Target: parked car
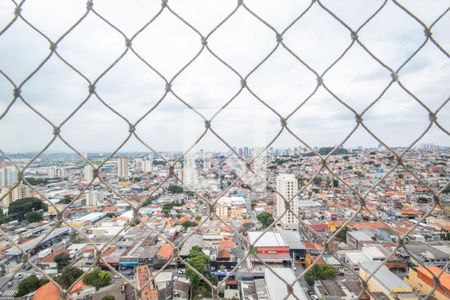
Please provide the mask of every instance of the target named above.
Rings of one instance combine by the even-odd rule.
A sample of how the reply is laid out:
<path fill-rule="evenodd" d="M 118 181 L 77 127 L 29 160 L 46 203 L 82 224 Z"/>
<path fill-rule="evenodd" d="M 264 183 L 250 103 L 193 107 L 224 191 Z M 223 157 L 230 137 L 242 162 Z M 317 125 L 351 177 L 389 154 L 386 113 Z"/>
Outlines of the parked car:
<path fill-rule="evenodd" d="M 314 294 L 312 296 L 311 294 L 311 299 L 314 300 L 320 300 L 318 296 Z"/>

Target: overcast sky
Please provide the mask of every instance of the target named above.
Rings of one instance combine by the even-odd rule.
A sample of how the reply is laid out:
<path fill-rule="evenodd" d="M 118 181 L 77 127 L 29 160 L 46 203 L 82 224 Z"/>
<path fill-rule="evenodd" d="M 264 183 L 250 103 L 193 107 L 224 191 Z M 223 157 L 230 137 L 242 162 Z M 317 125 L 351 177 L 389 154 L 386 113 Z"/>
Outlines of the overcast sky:
<path fill-rule="evenodd" d="M 96 87 L 100 97 L 129 120 L 134 123 L 162 97 L 165 87 L 164 81 L 129 50 L 121 61 L 99 80 Z M 159 17 L 135 38 L 132 48 L 169 81 L 202 47 L 200 36 L 166 9 Z M 270 58 L 248 78 L 248 85 L 252 91 L 285 117 L 309 96 L 316 86 L 316 77 L 280 45 Z M 277 46 L 275 33 L 240 6 L 234 15 L 209 37 L 208 46 L 244 77 Z M 22 96 L 34 107 L 55 124 L 60 124 L 88 95 L 87 82 L 54 55 L 22 88 Z M 283 41 L 297 55 L 319 73 L 328 68 L 351 42 L 350 32 L 316 4 L 285 33 Z M 93 82 L 125 51 L 124 37 L 91 12 L 58 46 L 58 53 Z M 197 59 L 174 80 L 172 88 L 177 95 L 209 118 L 240 90 L 240 78 L 205 49 Z M 344 57 L 324 77 L 325 84 L 343 100 L 360 113 L 385 89 L 391 78 L 389 72 L 369 56 L 359 45 L 355 44 Z M 359 38 L 372 52 L 391 68 L 396 69 L 415 51 L 425 38 L 423 31 L 419 24 L 389 1 L 381 12 L 360 31 Z M 395 83 L 383 97 L 363 116 L 367 126 L 391 146 L 408 146 L 428 125 L 428 113 Z M 312 146 L 329 146 L 338 144 L 355 126 L 354 114 L 321 87 L 313 97 L 288 120 L 289 127 Z M 280 129 L 280 119 L 247 91 L 243 90 L 227 109 L 213 120 L 212 127 L 233 146 L 260 146 L 269 142 Z M 185 150 L 202 131 L 203 120 L 172 95 L 168 94 L 161 104 L 138 125 L 137 132 L 146 143 L 159 150 Z M 61 134 L 79 151 L 113 151 L 128 134 L 128 125 L 93 96 L 61 129 Z M 450 96 L 450 61 L 433 43 L 429 43 L 400 71 L 400 81 L 434 111 Z M 30 74 L 49 53 L 49 43 L 19 18 L 0 38 L 0 69 L 18 85 Z M 52 127 L 18 100 L 0 121 L 0 148 L 5 152 L 34 151 L 41 149 L 52 138 Z M 22 8 L 24 18 L 55 41 L 86 12 L 85 1 L 32 0 L 25 2 Z M 94 9 L 130 38 L 162 8 L 159 1 L 128 1 L 94 0 Z M 205 36 L 236 7 L 236 1 L 205 1 L 169 0 L 169 6 Z M 309 1 L 279 1 L 245 0 L 245 4 L 280 32 L 307 8 Z M 356 29 L 381 5 L 382 1 L 330 1 L 322 2 L 351 27 Z M 449 5 L 449 1 L 409 1 L 400 1 L 426 24 L 430 25 Z M 434 26 L 433 36 L 448 53 L 450 49 L 450 12 Z M 361 127 L 347 142 L 346 146 L 378 146 L 377 142 Z M 12 85 L 0 74 L 0 114 L 13 98 Z M 450 146 L 449 136 L 434 126 L 421 142 Z M 13 17 L 14 5 L 8 0 L 0 0 L 0 29 Z M 221 149 L 224 145 L 209 132 L 198 148 Z M 302 145 L 285 131 L 273 146 L 280 147 Z M 438 113 L 438 120 L 443 127 L 450 130 L 450 103 Z M 147 151 L 144 147 L 133 137 L 123 151 Z M 49 151 L 70 151 L 58 140 Z"/>

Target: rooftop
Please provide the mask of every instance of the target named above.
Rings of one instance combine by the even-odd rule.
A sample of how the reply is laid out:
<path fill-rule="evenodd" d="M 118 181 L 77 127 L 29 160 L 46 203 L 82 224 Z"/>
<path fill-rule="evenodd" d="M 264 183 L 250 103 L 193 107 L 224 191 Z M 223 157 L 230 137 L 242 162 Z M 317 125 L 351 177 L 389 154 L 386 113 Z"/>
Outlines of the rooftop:
<path fill-rule="evenodd" d="M 248 232 L 248 237 L 250 244 L 254 244 L 255 240 L 256 242 L 255 246 L 258 247 L 273 247 L 271 246 L 280 247 L 287 247 L 288 245 L 283 239 L 280 233 L 276 232 L 271 232 L 269 231 L 262 235 L 262 232 Z"/>

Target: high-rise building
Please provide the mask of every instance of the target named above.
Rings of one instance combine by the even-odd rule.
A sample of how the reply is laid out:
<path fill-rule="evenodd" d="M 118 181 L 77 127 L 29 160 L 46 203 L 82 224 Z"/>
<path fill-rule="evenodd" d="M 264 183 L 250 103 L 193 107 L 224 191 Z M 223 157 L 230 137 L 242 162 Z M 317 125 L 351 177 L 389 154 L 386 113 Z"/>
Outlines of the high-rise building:
<path fill-rule="evenodd" d="M 221 203 L 217 203 L 215 206 L 215 211 L 217 215 L 221 220 L 226 221 L 228 220 L 229 214 L 229 207 L 227 204 Z"/>
<path fill-rule="evenodd" d="M 89 164 L 84 167 L 84 180 L 89 182 L 93 180 L 94 176 L 94 168 L 90 165 Z"/>
<path fill-rule="evenodd" d="M 104 199 L 104 193 L 101 191 L 90 191 L 86 193 L 86 206 L 98 206 Z"/>
<path fill-rule="evenodd" d="M 143 160 L 142 166 L 142 170 L 144 173 L 148 173 L 152 171 L 153 167 L 153 161 L 151 160 L 145 160 L 144 162 Z"/>
<path fill-rule="evenodd" d="M 48 177 L 53 178 L 63 178 L 67 176 L 67 173 L 65 168 L 51 167 L 48 170 Z"/>
<path fill-rule="evenodd" d="M 276 197 L 276 216 L 278 217 L 282 215 L 286 210 L 286 204 L 284 200 L 290 201 L 290 207 L 293 212 L 298 216 L 298 182 L 294 174 L 278 174 L 276 181 L 276 186 L 277 190 L 281 195 L 277 194 Z M 284 214 L 280 221 L 281 226 L 285 229 L 297 229 L 299 223 L 297 218 L 289 209 L 286 214 Z M 284 199 L 280 196 L 283 195 Z"/>
<path fill-rule="evenodd" d="M 13 167 L 9 166 L 11 167 L 0 168 L 0 188 L 11 186 L 17 183 L 17 170 Z"/>
<path fill-rule="evenodd" d="M 128 178 L 128 159 L 125 157 L 119 157 L 117 160 L 117 174 L 119 178 Z"/>
<path fill-rule="evenodd" d="M 2 203 L 2 205 L 7 207 L 13 202 L 19 199 L 25 198 L 32 197 L 33 193 L 32 189 L 29 186 L 21 184 L 14 188 L 10 187 L 8 187 L 1 189 L 0 195 L 0 199 L 3 198 Z"/>

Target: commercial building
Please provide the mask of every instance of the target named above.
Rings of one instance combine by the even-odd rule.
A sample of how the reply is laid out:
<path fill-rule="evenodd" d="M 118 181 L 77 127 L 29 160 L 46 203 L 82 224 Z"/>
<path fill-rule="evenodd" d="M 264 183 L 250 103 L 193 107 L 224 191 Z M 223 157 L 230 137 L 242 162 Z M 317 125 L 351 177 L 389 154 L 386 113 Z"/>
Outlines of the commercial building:
<path fill-rule="evenodd" d="M 281 226 L 285 229 L 298 229 L 298 220 L 296 216 L 291 212 L 293 211 L 298 217 L 298 181 L 294 174 L 278 174 L 276 181 L 276 187 L 279 194 L 276 195 L 276 217 L 282 216 L 280 220 Z M 290 202 L 290 209 L 285 213 L 287 207 L 285 201 Z"/>
<path fill-rule="evenodd" d="M 117 160 L 117 176 L 120 178 L 128 178 L 128 159 L 125 157 L 119 157 Z"/>
<path fill-rule="evenodd" d="M 254 255 L 257 255 L 259 259 L 260 259 L 267 263 L 290 264 L 292 259 L 289 254 L 289 247 L 282 237 L 280 233 L 276 232 L 272 232 L 268 231 L 261 236 L 262 232 L 248 232 L 248 239 L 251 244 L 254 244 Z M 254 262 L 258 263 L 258 260 L 254 258 Z"/>
<path fill-rule="evenodd" d="M 273 300 L 278 299 L 296 299 L 305 300 L 309 299 L 300 285 L 292 269 L 288 268 L 273 268 L 273 271 L 267 268 L 266 267 L 264 274 L 266 284 L 267 292 L 269 299 Z M 287 285 L 285 282 L 291 283 L 295 282 L 292 288 L 293 288 L 291 294 L 289 294 L 289 290 Z"/>

